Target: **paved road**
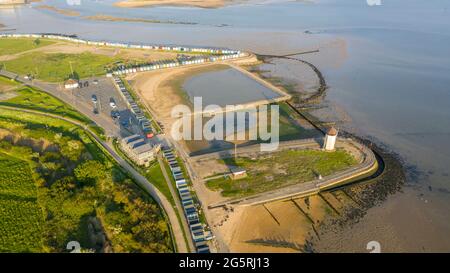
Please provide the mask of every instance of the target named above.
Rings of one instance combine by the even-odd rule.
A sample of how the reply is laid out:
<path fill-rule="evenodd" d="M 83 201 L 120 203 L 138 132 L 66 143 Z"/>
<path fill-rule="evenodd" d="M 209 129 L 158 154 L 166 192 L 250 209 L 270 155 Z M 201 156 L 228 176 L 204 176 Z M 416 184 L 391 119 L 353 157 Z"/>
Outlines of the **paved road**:
<path fill-rule="evenodd" d="M 122 168 L 124 168 L 145 191 L 152 196 L 152 197 L 163 209 L 169 219 L 175 241 L 177 246 L 178 252 L 187 253 L 188 249 L 184 238 L 182 229 L 174 209 L 166 197 L 142 175 L 138 172 L 127 162 L 116 153 L 113 147 L 112 143 L 108 143 L 102 140 L 84 124 L 78 121 L 52 114 L 31 110 L 14 107 L 0 106 L 0 108 L 9 109 L 42 115 L 55 118 L 69 122 L 82 128 L 91 135 L 99 144 L 103 146 Z"/>

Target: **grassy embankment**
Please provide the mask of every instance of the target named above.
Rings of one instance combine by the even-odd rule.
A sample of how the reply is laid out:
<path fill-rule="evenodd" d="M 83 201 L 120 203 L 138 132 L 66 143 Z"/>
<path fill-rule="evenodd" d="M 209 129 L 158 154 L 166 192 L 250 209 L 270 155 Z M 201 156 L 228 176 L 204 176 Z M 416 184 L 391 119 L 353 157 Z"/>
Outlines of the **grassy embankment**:
<path fill-rule="evenodd" d="M 341 149 L 334 152 L 328 152 L 317 150 L 289 150 L 274 153 L 270 155 L 257 158 L 238 157 L 236 161 L 232 158 L 222 160 L 228 166 L 237 166 L 242 167 L 247 170 L 247 177 L 236 180 L 232 180 L 226 177 L 210 180 L 206 182 L 207 187 L 213 190 L 220 190 L 223 196 L 228 197 L 240 197 L 247 196 L 263 192 L 298 183 L 307 182 L 316 179 L 319 175 L 326 176 L 348 168 L 357 164 L 356 160 L 349 154 Z"/>
<path fill-rule="evenodd" d="M 0 161 L 4 169 L 9 162 L 20 165 L 20 172 L 16 172 L 12 166 L 8 172 L 1 176 L 0 200 L 6 200 L 9 205 L 4 207 L 0 216 L 9 228 L 0 230 L 1 246 L 2 251 L 65 251 L 65 245 L 69 241 L 78 240 L 84 248 L 100 249 L 99 242 L 105 243 L 88 228 L 93 218 L 97 219 L 113 250 L 127 252 L 161 252 L 171 251 L 169 229 L 157 205 L 135 185 L 129 177 L 113 162 L 101 150 L 84 131 L 69 123 L 56 119 L 22 112 L 18 118 L 16 111 L 2 109 L 0 116 L 0 127 L 3 135 L 9 135 L 9 141 L 1 140 L 0 153 L 2 157 L 13 157 L 21 162 L 6 160 Z M 30 211 L 21 215 L 22 222 L 10 222 L 15 216 L 13 212 L 25 209 Z M 8 238 L 15 238 L 19 242 L 27 241 L 26 245 L 8 243 Z M 30 178 L 22 183 L 11 183 L 10 181 L 21 180 L 24 175 Z M 32 236 L 21 229 L 35 231 Z M 28 165 L 30 173 L 25 174 Z M 34 186 L 36 195 L 31 190 Z"/>
<path fill-rule="evenodd" d="M 0 94 L 3 93 L 10 92 L 16 90 L 17 87 L 21 84 L 13 80 L 0 76 Z"/>
<path fill-rule="evenodd" d="M 46 39 L 42 39 L 20 38 L 2 38 L 0 41 L 0 56 L 6 55 L 10 55 L 19 53 L 49 45 L 53 44 L 56 42 Z"/>

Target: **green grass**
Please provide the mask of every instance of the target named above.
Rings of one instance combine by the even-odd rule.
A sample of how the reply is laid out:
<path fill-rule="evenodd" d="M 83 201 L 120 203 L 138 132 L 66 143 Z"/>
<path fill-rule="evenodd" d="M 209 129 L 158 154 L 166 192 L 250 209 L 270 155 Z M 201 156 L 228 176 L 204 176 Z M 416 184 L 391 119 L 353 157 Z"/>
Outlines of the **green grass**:
<path fill-rule="evenodd" d="M 0 252 L 37 252 L 42 250 L 43 246 L 42 230 L 43 218 L 43 213 L 37 201 L 37 190 L 29 164 L 25 161 L 0 152 L 0 188 Z"/>
<path fill-rule="evenodd" d="M 17 54 L 18 53 L 30 50 L 49 45 L 53 44 L 54 42 L 49 40 L 39 39 L 39 44 L 35 43 L 35 39 L 21 38 L 2 38 L 4 39 L 0 39 L 0 56 L 5 55 Z"/>
<path fill-rule="evenodd" d="M 316 179 L 320 173 L 323 177 L 356 165 L 356 160 L 349 154 L 343 150 L 338 150 L 334 152 L 328 152 L 317 150 L 290 150 L 288 151 L 281 151 L 270 155 L 252 159 L 245 157 L 237 158 L 236 162 L 232 159 L 224 159 L 225 163 L 229 166 L 240 166 L 247 170 L 247 177 L 237 180 L 232 180 L 226 177 L 210 180 L 206 182 L 207 187 L 213 190 L 220 190 L 223 196 L 228 197 L 241 197 L 255 194 L 298 183 L 307 182 Z"/>
<path fill-rule="evenodd" d="M 25 87 L 15 91 L 18 93 L 18 96 L 8 100 L 0 102 L 0 105 L 4 105 L 8 106 L 17 107 L 35 110 L 50 113 L 67 117 L 78 120 L 85 123 L 90 123 L 90 120 L 84 116 L 68 105 L 56 98 L 50 95 L 32 88 L 30 87 Z"/>
<path fill-rule="evenodd" d="M 139 189 L 128 176 L 97 144 L 86 132 L 71 123 L 54 118 L 6 109 L 1 109 L 0 114 L 0 129 L 22 139 L 22 145 L 0 140 L 0 166 L 3 170 L 0 174 L 0 251 L 51 252 L 66 252 L 65 247 L 68 241 L 76 240 L 80 242 L 83 248 L 99 248 L 89 239 L 88 226 L 88 217 L 98 217 L 115 251 L 124 252 L 170 252 L 172 248 L 168 226 L 157 204 L 144 192 Z M 39 142 L 51 146 L 50 151 L 40 146 Z M 22 161 L 13 159 L 19 157 Z M 85 165 L 89 162 L 95 165 Z M 4 160 L 5 155 L 10 156 Z"/>
<path fill-rule="evenodd" d="M 150 167 L 146 168 L 146 170 L 145 177 L 156 187 L 169 199 L 173 206 L 174 205 L 175 205 L 173 198 L 168 185 L 163 174 L 160 166 L 158 162 L 154 162 Z"/>
<path fill-rule="evenodd" d="M 41 52 L 32 52 L 34 53 L 25 54 L 15 59 L 11 60 L 5 62 L 8 71 L 23 75 L 28 74 L 33 74 L 39 79 L 50 82 L 61 82 L 67 79 L 71 76 L 71 64 L 73 69 L 75 76 L 79 78 L 83 78 L 102 75 L 106 73 L 105 67 L 111 65 L 120 59 L 112 57 L 86 52 L 78 54 L 74 54 L 56 53 L 48 54 Z"/>

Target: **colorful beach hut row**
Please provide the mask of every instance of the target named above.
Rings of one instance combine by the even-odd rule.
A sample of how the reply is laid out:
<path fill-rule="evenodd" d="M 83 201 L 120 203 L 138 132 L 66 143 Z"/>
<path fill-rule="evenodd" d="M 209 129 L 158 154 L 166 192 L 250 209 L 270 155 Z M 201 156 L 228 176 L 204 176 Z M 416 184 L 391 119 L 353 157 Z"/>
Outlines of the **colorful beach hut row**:
<path fill-rule="evenodd" d="M 187 46 L 169 45 L 151 44 L 139 44 L 118 42 L 106 41 L 105 40 L 101 41 L 89 40 L 80 38 L 75 35 L 68 35 L 52 33 L 21 34 L 17 33 L 0 33 L 0 38 L 33 38 L 37 39 L 40 38 L 60 40 L 67 41 L 75 43 L 98 46 L 104 46 L 122 48 L 147 49 L 164 51 L 179 52 L 206 53 L 209 54 L 232 55 L 238 54 L 242 53 L 238 50 L 229 49 L 225 48 L 207 47 Z"/>
<path fill-rule="evenodd" d="M 126 75 L 141 72 L 151 71 L 156 70 L 183 66 L 192 65 L 215 62 L 238 58 L 244 56 L 243 52 L 238 54 L 227 55 L 199 56 L 188 58 L 181 58 L 169 60 L 165 60 L 152 62 L 142 64 L 127 66 L 121 65 L 116 68 L 112 71 L 108 73 L 108 76 L 117 75 Z"/>
<path fill-rule="evenodd" d="M 119 90 L 121 95 L 124 99 L 126 101 L 127 105 L 131 111 L 141 127 L 142 130 L 147 138 L 151 138 L 154 136 L 154 132 L 152 127 L 151 124 L 151 120 L 148 119 L 135 101 L 134 99 L 128 91 L 125 86 L 121 79 L 118 77 L 114 77 L 114 82 L 116 86 Z"/>
<path fill-rule="evenodd" d="M 188 222 L 192 238 L 196 247 L 197 253 L 209 253 L 210 251 L 206 241 L 204 229 L 199 219 L 199 215 L 185 178 L 176 158 L 173 152 L 170 148 L 162 148 L 164 156 L 168 163 L 178 191 L 186 218 Z"/>

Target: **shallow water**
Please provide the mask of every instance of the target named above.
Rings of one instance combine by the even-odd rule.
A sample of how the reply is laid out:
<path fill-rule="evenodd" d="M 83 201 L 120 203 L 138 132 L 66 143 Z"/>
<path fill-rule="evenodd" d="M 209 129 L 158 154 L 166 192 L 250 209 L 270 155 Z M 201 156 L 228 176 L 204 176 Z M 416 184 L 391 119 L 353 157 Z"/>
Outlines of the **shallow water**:
<path fill-rule="evenodd" d="M 194 22 L 199 25 L 155 24 L 87 21 L 26 7 L 9 10 L 0 10 L 0 22 L 20 32 L 60 32 L 88 38 L 115 40 L 214 46 L 225 46 L 269 54 L 284 54 L 319 48 L 321 53 L 297 56 L 316 64 L 325 75 L 329 88 L 325 103 L 331 109 L 340 109 L 349 118 L 338 120 L 338 126 L 373 138 L 401 156 L 408 167 L 409 180 L 403 191 L 390 196 L 386 202 L 369 210 L 366 216 L 358 224 L 333 235 L 340 242 L 322 248 L 331 251 L 347 250 L 364 252 L 366 240 L 379 240 L 382 244 L 382 249 L 394 251 L 450 251 L 450 180 L 448 167 L 450 163 L 450 147 L 447 143 L 450 135 L 450 46 L 450 2 L 445 0 L 418 1 L 382 0 L 382 6 L 368 6 L 364 0 L 329 0 L 307 3 L 277 1 L 267 5 L 239 5 L 219 9 L 167 8 L 119 9 L 111 6 L 111 1 L 81 1 L 82 6 L 70 6 L 85 15 L 108 14 L 115 16 Z M 297 73 L 303 73 L 294 62 L 275 62 L 274 66 L 284 66 L 276 71 L 278 76 L 283 74 L 292 81 Z M 44 3 L 57 3 L 60 8 L 68 7 L 64 1 L 51 0 Z M 315 82 L 311 80 L 307 82 L 309 89 Z M 304 34 L 308 30 L 315 34 Z"/>
<path fill-rule="evenodd" d="M 234 69 L 233 68 L 203 73 L 187 79 L 183 85 L 183 89 L 187 92 L 193 103 L 194 97 L 201 97 L 203 101 L 203 106 L 212 105 L 218 105 L 223 108 L 227 105 L 236 105 L 249 103 L 264 100 L 269 100 L 280 97 L 281 95 Z"/>

